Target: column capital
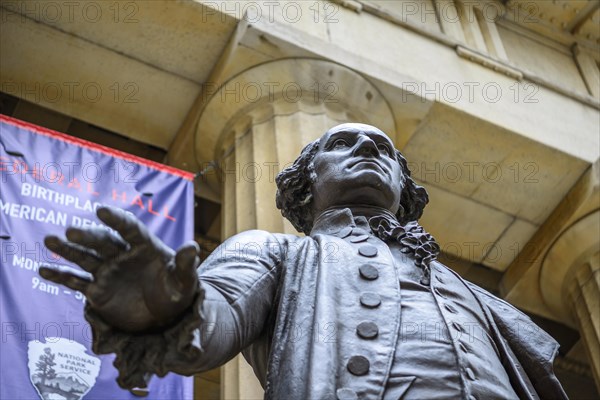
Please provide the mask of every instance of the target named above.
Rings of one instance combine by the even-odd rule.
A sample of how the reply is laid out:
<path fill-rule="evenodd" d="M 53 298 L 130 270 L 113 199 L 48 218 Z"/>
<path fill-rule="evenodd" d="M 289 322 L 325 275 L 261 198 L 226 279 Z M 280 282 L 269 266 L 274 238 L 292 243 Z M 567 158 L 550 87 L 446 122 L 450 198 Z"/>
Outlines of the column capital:
<path fill-rule="evenodd" d="M 246 130 L 250 125 L 262 122 L 278 115 L 285 115 L 301 112 L 309 114 L 326 114 L 333 120 L 376 124 L 380 129 L 393 136 L 396 130 L 393 113 L 387 101 L 376 87 L 364 77 L 355 71 L 336 63 L 319 59 L 305 58 L 290 58 L 268 62 L 248 69 L 234 76 L 218 87 L 206 102 L 196 127 L 194 147 L 198 164 L 202 166 L 213 160 L 219 160 L 224 145 L 241 130 Z M 219 191 L 218 183 L 216 179 L 206 179 L 205 183 L 215 191 Z"/>

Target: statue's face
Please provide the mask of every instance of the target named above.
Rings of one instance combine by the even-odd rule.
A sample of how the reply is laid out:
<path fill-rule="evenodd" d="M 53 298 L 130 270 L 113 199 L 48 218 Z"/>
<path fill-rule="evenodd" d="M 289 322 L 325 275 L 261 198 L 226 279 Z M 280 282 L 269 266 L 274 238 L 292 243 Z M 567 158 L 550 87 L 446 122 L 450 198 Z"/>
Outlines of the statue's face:
<path fill-rule="evenodd" d="M 395 214 L 399 208 L 401 193 L 405 179 L 400 165 L 395 157 L 395 148 L 389 137 L 380 130 L 372 126 L 363 124 L 343 124 L 332 128 L 321 138 L 318 149 L 313 162 L 317 177 L 312 186 L 313 204 L 315 215 L 332 206 L 363 205 L 386 208 Z"/>

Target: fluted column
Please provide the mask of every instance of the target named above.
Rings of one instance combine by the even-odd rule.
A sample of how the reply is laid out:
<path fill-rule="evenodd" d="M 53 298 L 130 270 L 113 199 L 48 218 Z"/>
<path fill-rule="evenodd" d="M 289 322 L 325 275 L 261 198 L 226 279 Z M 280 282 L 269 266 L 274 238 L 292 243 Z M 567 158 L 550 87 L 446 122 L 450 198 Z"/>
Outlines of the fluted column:
<path fill-rule="evenodd" d="M 276 193 L 275 176 L 298 156 L 303 146 L 318 138 L 330 127 L 348 120 L 346 113 L 332 113 L 323 105 L 306 106 L 301 104 L 295 105 L 273 103 L 264 105 L 247 113 L 243 121 L 230 132 L 230 137 L 225 140 L 222 147 L 222 166 L 219 172 L 223 187 L 222 195 L 223 237 L 226 238 L 239 232 L 251 229 L 261 229 L 273 232 L 296 233 L 294 229 L 275 207 L 275 197 Z"/>
<path fill-rule="evenodd" d="M 545 303 L 558 319 L 578 329 L 589 359 L 591 369 L 597 386 L 600 392 L 600 276 L 599 272 L 600 264 L 599 258 L 600 240 L 598 233 L 600 229 L 600 210 L 596 209 L 600 193 L 595 184 L 590 200 L 583 209 L 585 213 L 561 232 L 545 254 L 540 273 L 540 287 L 542 296 Z"/>
<path fill-rule="evenodd" d="M 395 134 L 394 119 L 390 109 L 376 87 L 354 71 L 334 63 L 315 59 L 286 59 L 267 63 L 242 72 L 223 85 L 208 102 L 198 123 L 196 135 L 196 149 L 199 164 L 205 164 L 209 159 L 217 171 L 204 182 L 222 195 L 222 235 L 226 238 L 244 230 L 261 229 L 273 232 L 297 233 L 275 206 L 275 175 L 296 159 L 304 145 L 318 138 L 329 128 L 342 122 L 361 122 L 374 124 L 391 135 Z M 263 397 L 263 392 L 251 369 L 240 355 L 222 368 L 222 399 L 258 399 Z"/>
<path fill-rule="evenodd" d="M 589 358 L 592 371 L 597 386 L 600 392 L 600 252 L 596 252 L 579 265 L 574 272 L 568 291 L 568 297 L 571 309 L 578 322 L 579 330 Z"/>

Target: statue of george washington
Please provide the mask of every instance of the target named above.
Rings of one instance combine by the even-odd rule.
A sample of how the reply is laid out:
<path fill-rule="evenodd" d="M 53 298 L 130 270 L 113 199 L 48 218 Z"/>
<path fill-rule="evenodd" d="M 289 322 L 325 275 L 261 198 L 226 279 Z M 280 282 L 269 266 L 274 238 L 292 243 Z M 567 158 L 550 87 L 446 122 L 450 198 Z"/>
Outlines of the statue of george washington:
<path fill-rule="evenodd" d="M 242 351 L 265 390 L 267 399 L 510 399 L 567 398 L 551 367 L 559 345 L 520 311 L 467 281 L 436 260 L 440 246 L 417 222 L 428 200 L 427 192 L 411 179 L 406 160 L 384 133 L 371 125 L 343 124 L 329 129 L 320 139 L 307 145 L 294 164 L 277 175 L 277 207 L 305 237 L 254 230 L 243 232 L 228 239 L 200 265 L 196 243 L 187 244 L 175 252 L 150 233 L 138 220 L 118 209 L 100 208 L 96 215 L 110 228 L 67 229 L 66 238 L 46 237 L 46 247 L 81 266 L 87 273 L 41 267 L 41 276 L 86 294 L 85 315 L 93 329 L 93 350 L 99 354 L 115 353 L 120 385 L 125 388 L 144 387 L 152 374 L 162 376 L 169 371 L 189 375 L 222 365 Z"/>

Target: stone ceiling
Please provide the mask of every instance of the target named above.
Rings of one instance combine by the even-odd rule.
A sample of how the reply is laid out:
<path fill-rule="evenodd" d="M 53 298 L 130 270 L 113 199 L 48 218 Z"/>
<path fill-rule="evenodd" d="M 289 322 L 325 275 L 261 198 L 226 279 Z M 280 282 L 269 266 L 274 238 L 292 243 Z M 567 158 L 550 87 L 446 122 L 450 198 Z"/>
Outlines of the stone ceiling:
<path fill-rule="evenodd" d="M 579 40 L 587 41 L 594 45 L 600 45 L 600 1 L 596 0 L 544 0 L 540 1 L 520 0 L 503 0 L 508 12 L 516 16 L 515 20 L 527 28 L 560 41 L 566 37 L 572 35 Z"/>

